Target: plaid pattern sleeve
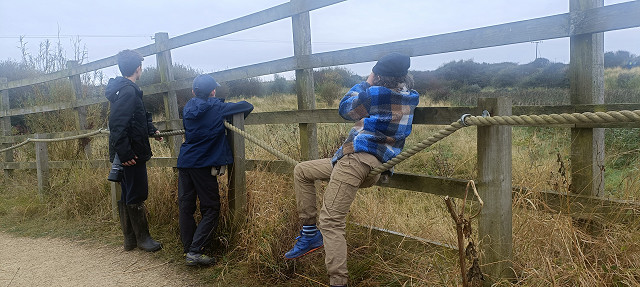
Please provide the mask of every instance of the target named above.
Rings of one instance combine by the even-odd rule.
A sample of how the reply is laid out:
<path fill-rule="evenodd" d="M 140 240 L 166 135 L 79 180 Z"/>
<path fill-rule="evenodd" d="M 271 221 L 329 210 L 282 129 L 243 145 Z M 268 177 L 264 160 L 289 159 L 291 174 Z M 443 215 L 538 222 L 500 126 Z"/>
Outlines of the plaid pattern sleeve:
<path fill-rule="evenodd" d="M 369 88 L 369 84 L 366 81 L 361 83 L 357 84 L 353 87 L 350 90 L 343 98 L 340 103 L 339 108 L 339 113 L 344 119 L 352 121 L 357 121 L 366 117 L 369 115 L 369 110 L 371 101 L 371 97 L 368 95 L 367 90 Z"/>
<path fill-rule="evenodd" d="M 332 163 L 336 162 L 346 154 L 360 152 L 366 152 L 375 156 L 382 162 L 386 162 L 399 154 L 404 146 L 405 140 L 411 132 L 414 111 L 419 101 L 419 95 L 415 90 L 396 92 L 384 87 L 376 86 L 370 86 L 365 82 L 356 85 L 342 98 L 340 105 L 339 112 L 342 117 L 348 120 L 357 121 L 345 141 L 332 158 Z"/>

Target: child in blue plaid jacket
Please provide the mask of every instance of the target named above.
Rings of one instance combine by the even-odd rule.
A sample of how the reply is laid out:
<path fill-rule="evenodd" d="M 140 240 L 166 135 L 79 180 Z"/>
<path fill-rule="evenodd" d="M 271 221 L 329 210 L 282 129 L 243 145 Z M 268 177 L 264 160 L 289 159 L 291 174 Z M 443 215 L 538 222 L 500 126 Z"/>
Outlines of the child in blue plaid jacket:
<path fill-rule="evenodd" d="M 370 187 L 378 181 L 380 175 L 369 177 L 368 173 L 376 167 L 398 155 L 404 146 L 405 140 L 411 132 L 414 110 L 419 101 L 418 92 L 409 89 L 413 81 L 408 73 L 411 59 L 407 56 L 397 53 L 392 53 L 385 56 L 378 61 L 366 81 L 355 85 L 340 101 L 339 113 L 344 119 L 356 122 L 345 141 L 332 158 L 313 160 L 300 163 L 294 169 L 294 186 L 299 217 L 303 226 L 294 248 L 285 254 L 285 259 L 295 259 L 325 246 L 325 261 L 331 286 L 346 286 L 348 277 L 347 264 L 347 248 L 345 236 L 346 217 L 359 187 Z M 324 196 L 317 227 L 315 222 L 317 214 L 315 180 L 329 180 Z"/>

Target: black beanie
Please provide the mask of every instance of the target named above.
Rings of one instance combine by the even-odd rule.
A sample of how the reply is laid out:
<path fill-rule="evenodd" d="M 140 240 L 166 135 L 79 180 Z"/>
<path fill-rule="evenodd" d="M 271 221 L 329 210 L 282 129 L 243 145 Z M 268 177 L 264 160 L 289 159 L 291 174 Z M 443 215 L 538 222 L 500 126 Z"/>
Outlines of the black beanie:
<path fill-rule="evenodd" d="M 192 88 L 194 93 L 197 97 L 204 98 L 208 98 L 211 93 L 214 89 L 220 86 L 214 79 L 212 76 L 204 74 L 206 75 L 200 75 L 195 78 L 193 82 L 193 86 Z"/>
<path fill-rule="evenodd" d="M 376 75 L 394 77 L 402 77 L 407 75 L 410 64 L 410 57 L 399 53 L 394 52 L 386 55 L 379 60 L 373 68 L 372 70 Z"/>

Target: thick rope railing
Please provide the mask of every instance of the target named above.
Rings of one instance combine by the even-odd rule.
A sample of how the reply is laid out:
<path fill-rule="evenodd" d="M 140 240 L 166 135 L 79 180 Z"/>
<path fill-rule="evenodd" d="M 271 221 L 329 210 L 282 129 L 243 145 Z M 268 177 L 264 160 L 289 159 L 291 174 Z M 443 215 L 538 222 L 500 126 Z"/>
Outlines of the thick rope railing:
<path fill-rule="evenodd" d="M 486 126 L 493 125 L 521 125 L 570 124 L 593 123 L 605 123 L 628 122 L 640 122 L 640 110 L 630 111 L 626 110 L 620 111 L 598 112 L 592 112 L 564 114 L 532 115 L 510 116 L 494 116 L 490 117 L 472 116 L 468 116 L 463 120 L 466 125 Z"/>
<path fill-rule="evenodd" d="M 467 114 L 462 116 L 461 119 L 440 130 L 434 135 L 422 141 L 414 146 L 403 151 L 397 156 L 371 171 L 368 176 L 373 176 L 381 173 L 385 171 L 452 134 L 462 128 L 469 126 L 516 125 L 547 125 L 593 123 L 640 122 L 640 110 L 629 111 L 627 110 L 619 111 L 596 112 L 532 115 L 510 116 L 472 116 Z M 240 129 L 225 121 L 225 127 L 235 132 L 281 159 L 292 165 L 298 164 L 298 161 L 269 146 L 265 143 Z M 100 134 L 108 134 L 109 130 L 100 129 L 93 132 L 74 136 L 52 139 L 38 139 L 28 138 L 24 141 L 8 148 L 0 149 L 0 153 L 20 147 L 30 142 L 53 142 L 85 138 L 91 137 Z M 185 130 L 177 130 L 160 133 L 152 136 L 153 137 L 172 136 L 184 134 Z"/>
<path fill-rule="evenodd" d="M 262 141 L 243 131 L 232 125 L 228 122 L 224 121 L 224 126 L 235 132 L 264 149 L 270 153 L 294 166 L 299 163 L 294 159 L 269 146 Z M 18 148 L 31 142 L 56 142 L 76 139 L 87 138 L 100 134 L 109 134 L 109 131 L 105 129 L 100 129 L 92 132 L 79 135 L 53 139 L 40 139 L 28 138 L 24 141 L 20 143 L 4 149 L 0 149 L 0 152 L 3 152 Z M 151 137 L 160 137 L 181 135 L 185 133 L 185 130 L 173 130 L 152 135 Z"/>
<path fill-rule="evenodd" d="M 281 159 L 294 166 L 299 163 L 299 162 L 292 158 L 266 144 L 264 141 L 260 140 L 240 129 L 234 126 L 227 121 L 224 122 L 225 127 L 234 132 L 238 133 L 246 139 L 252 142 L 272 154 Z M 163 132 L 153 136 L 172 136 L 184 134 L 186 132 L 183 130 L 174 130 L 176 131 Z"/>
<path fill-rule="evenodd" d="M 378 167 L 370 171 L 369 176 L 377 175 L 389 169 L 419 152 L 427 148 L 458 130 L 464 127 L 469 126 L 514 125 L 546 125 L 592 123 L 638 122 L 640 122 L 640 110 L 630 111 L 626 110 L 620 111 L 598 112 L 587 112 L 583 113 L 536 115 L 506 116 L 479 116 L 463 115 L 460 120 L 451 124 L 434 135 L 412 147 L 403 151 L 397 156 Z"/>
<path fill-rule="evenodd" d="M 77 139 L 89 138 L 98 135 L 102 134 L 107 135 L 110 133 L 108 129 L 98 129 L 98 130 L 91 132 L 83 134 L 72 136 L 59 138 L 49 139 L 27 138 L 27 139 L 15 145 L 2 149 L 0 149 L 0 153 L 15 149 L 31 142 L 58 142 Z M 151 137 L 155 137 L 172 136 L 184 134 L 186 132 L 183 130 L 177 130 L 173 131 L 162 132 L 151 136 Z"/>
<path fill-rule="evenodd" d="M 389 169 L 410 157 L 434 144 L 457 131 L 465 126 L 458 122 L 454 122 L 445 128 L 440 130 L 434 135 L 424 140 L 412 147 L 403 151 L 397 156 L 370 171 L 369 176 L 373 176 L 381 173 Z"/>
<path fill-rule="evenodd" d="M 238 128 L 225 121 L 224 123 L 227 128 L 239 134 L 247 139 L 252 142 L 266 150 L 277 157 L 281 159 L 294 166 L 298 164 L 299 162 L 292 158 L 273 148 L 269 146 L 262 141 L 258 139 Z"/>
<path fill-rule="evenodd" d="M 109 134 L 109 131 L 105 129 L 98 129 L 98 130 L 91 132 L 83 134 L 72 136 L 59 138 L 49 139 L 28 138 L 25 140 L 15 145 L 2 149 L 0 149 L 0 153 L 15 149 L 24 145 L 30 142 L 57 142 L 77 139 L 88 138 L 100 134 Z"/>

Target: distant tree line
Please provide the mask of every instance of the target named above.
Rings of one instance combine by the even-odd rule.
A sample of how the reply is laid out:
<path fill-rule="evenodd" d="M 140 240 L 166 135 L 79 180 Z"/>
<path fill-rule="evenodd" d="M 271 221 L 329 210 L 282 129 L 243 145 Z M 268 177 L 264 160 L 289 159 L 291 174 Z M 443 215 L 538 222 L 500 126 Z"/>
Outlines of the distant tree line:
<path fill-rule="evenodd" d="M 414 78 L 414 89 L 437 101 L 450 99 L 453 94 L 474 94 L 489 89 L 498 90 L 529 89 L 536 88 L 565 90 L 569 87 L 568 64 L 552 62 L 542 57 L 526 64 L 520 64 L 509 62 L 491 64 L 487 63 L 478 63 L 471 60 L 462 60 L 449 62 L 432 71 L 411 71 Z M 21 42 L 20 48 L 23 54 L 21 61 L 8 60 L 0 61 L 0 77 L 6 77 L 10 81 L 36 76 L 65 68 L 66 57 L 59 44 L 45 42 L 41 44 L 36 55 L 31 55 L 26 49 L 25 43 Z M 222 86 L 218 88 L 218 96 L 226 98 L 253 97 L 263 97 L 275 94 L 296 94 L 295 82 L 276 73 L 271 81 L 258 78 L 250 78 L 221 82 Z M 364 80 L 366 76 L 357 75 L 344 67 L 314 69 L 313 76 L 317 98 L 331 107 L 353 85 Z M 629 70 L 640 66 L 640 57 L 627 51 L 605 52 L 604 64 L 607 71 L 606 88 L 625 89 L 635 89 L 640 86 L 637 74 Z M 89 96 L 99 96 L 106 80 L 101 71 L 82 74 L 82 81 Z M 12 107 L 20 107 L 33 100 L 32 88 L 24 87 L 10 91 Z M 173 72 L 176 79 L 192 78 L 203 72 L 174 62 Z M 160 77 L 156 67 L 146 67 L 139 84 L 143 86 L 159 82 Z M 144 97 L 151 111 L 156 112 L 162 111 L 163 102 L 162 97 Z M 81 64 L 86 59 L 86 50 L 78 42 L 74 47 L 73 58 Z M 179 106 L 183 106 L 192 96 L 190 90 L 177 91 Z M 39 92 L 45 92 L 49 87 L 45 85 L 36 85 Z"/>
<path fill-rule="evenodd" d="M 554 63 L 544 58 L 539 58 L 532 62 L 521 65 L 509 62 L 492 64 L 484 63 L 477 63 L 471 60 L 452 61 L 432 71 L 412 71 L 414 78 L 414 89 L 420 92 L 428 92 L 434 100 L 445 100 L 452 91 L 476 93 L 487 87 L 499 88 L 533 88 L 537 87 L 550 88 L 568 88 L 569 82 L 567 75 L 568 65 L 561 63 Z"/>
<path fill-rule="evenodd" d="M 640 56 L 634 55 L 627 51 L 618 51 L 614 52 L 606 52 L 604 56 L 604 68 L 611 68 L 620 67 L 626 69 L 630 69 L 636 67 L 640 67 Z"/>

